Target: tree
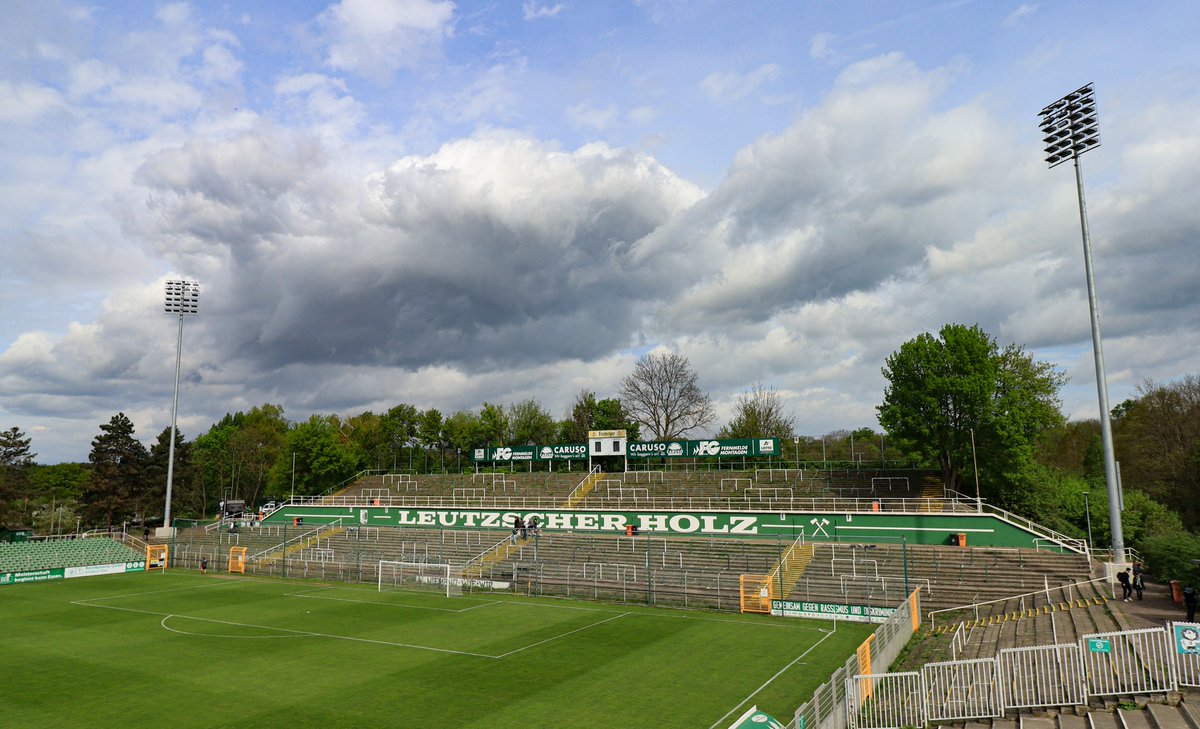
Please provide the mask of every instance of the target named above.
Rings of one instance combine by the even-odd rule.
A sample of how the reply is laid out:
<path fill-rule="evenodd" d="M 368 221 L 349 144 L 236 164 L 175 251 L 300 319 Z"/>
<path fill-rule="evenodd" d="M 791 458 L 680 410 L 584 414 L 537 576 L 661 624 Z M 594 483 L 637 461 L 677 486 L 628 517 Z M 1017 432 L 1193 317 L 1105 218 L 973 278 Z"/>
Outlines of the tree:
<path fill-rule="evenodd" d="M 711 422 L 714 416 L 710 398 L 699 386 L 697 373 L 693 370 L 687 358 L 675 353 L 651 353 L 639 359 L 635 364 L 633 372 L 623 380 L 620 389 L 621 402 L 633 420 L 645 426 L 654 440 L 666 440 L 677 439 Z"/>
<path fill-rule="evenodd" d="M 16 515 L 12 503 L 14 499 L 27 494 L 29 473 L 33 466 L 36 454 L 31 451 L 31 440 L 16 426 L 0 433 L 0 524 Z"/>
<path fill-rule="evenodd" d="M 305 422 L 293 426 L 287 433 L 285 452 L 295 453 L 295 493 L 305 495 L 319 494 L 353 476 L 360 466 L 356 450 L 341 434 L 337 417 L 314 414 Z M 280 458 L 276 461 L 269 474 L 270 492 L 281 495 L 291 492 L 292 460 Z"/>
<path fill-rule="evenodd" d="M 450 448 L 454 449 L 457 460 L 465 455 L 469 460 L 473 448 L 483 444 L 479 416 L 469 411 L 459 411 L 444 419 L 444 429 L 446 440 Z"/>
<path fill-rule="evenodd" d="M 93 439 L 89 459 L 92 469 L 84 496 L 88 516 L 94 523 L 99 522 L 109 527 L 130 517 L 136 507 L 136 496 L 143 486 L 144 472 L 148 456 L 145 446 L 134 438 L 134 425 L 124 413 L 118 413 L 111 418 L 109 422 L 100 426 L 101 434 Z"/>
<path fill-rule="evenodd" d="M 503 407 L 485 402 L 482 405 L 479 418 L 480 420 L 481 436 L 485 442 L 494 446 L 505 445 L 505 439 L 509 431 L 507 417 Z"/>
<path fill-rule="evenodd" d="M 426 470 L 431 470 L 428 464 L 429 450 L 435 450 L 439 457 L 439 468 L 441 467 L 444 442 L 443 417 L 439 409 L 431 408 L 421 413 L 418 424 L 418 437 L 426 456 Z"/>
<path fill-rule="evenodd" d="M 507 415 L 509 427 L 508 445 L 536 445 L 549 444 L 554 440 L 556 433 L 555 423 L 551 414 L 543 408 L 537 400 L 531 398 L 510 406 Z"/>
<path fill-rule="evenodd" d="M 718 432 L 718 438 L 752 438 L 769 437 L 783 439 L 789 439 L 793 436 L 794 416 L 785 415 L 782 398 L 775 388 L 768 388 L 756 383 L 749 392 L 745 392 L 737 396 L 732 420 Z"/>
<path fill-rule="evenodd" d="M 164 508 L 167 473 L 170 465 L 170 427 L 163 429 L 150 449 L 146 464 L 144 486 L 135 496 L 137 503 L 136 510 L 145 524 L 146 517 L 161 513 L 157 510 Z M 193 493 L 192 444 L 186 441 L 181 430 L 177 429 L 175 435 L 174 464 L 172 474 L 172 514 L 182 513 L 177 507 L 183 504 L 195 507 Z"/>
<path fill-rule="evenodd" d="M 1187 375 L 1177 382 L 1158 383 L 1146 379 L 1139 387 L 1137 399 L 1122 404 L 1114 424 L 1114 441 L 1121 465 L 1122 480 L 1127 488 L 1140 490 L 1178 511 L 1186 525 L 1193 527 L 1200 523 L 1200 504 L 1196 503 L 1195 495 L 1200 489 L 1200 375 Z"/>
<path fill-rule="evenodd" d="M 409 404 L 400 404 L 390 409 L 384 417 L 383 427 L 385 440 L 387 443 L 393 468 L 402 467 L 411 468 L 411 448 L 417 437 L 419 414 L 417 408 Z M 409 455 L 405 460 L 403 452 L 406 447 L 409 448 Z"/>
<path fill-rule="evenodd" d="M 1002 350 L 981 328 L 947 323 L 936 338 L 927 332 L 905 343 L 887 359 L 882 372 L 888 381 L 882 405 L 877 408 L 880 422 L 895 443 L 924 462 L 940 466 L 946 486 L 959 492 L 964 470 L 972 464 L 972 431 L 982 479 L 987 481 L 993 494 L 999 493 L 999 483 L 1032 460 L 1039 435 L 1063 423 L 1057 395 L 1066 379 L 1049 364 L 1036 362 L 1015 344 Z"/>

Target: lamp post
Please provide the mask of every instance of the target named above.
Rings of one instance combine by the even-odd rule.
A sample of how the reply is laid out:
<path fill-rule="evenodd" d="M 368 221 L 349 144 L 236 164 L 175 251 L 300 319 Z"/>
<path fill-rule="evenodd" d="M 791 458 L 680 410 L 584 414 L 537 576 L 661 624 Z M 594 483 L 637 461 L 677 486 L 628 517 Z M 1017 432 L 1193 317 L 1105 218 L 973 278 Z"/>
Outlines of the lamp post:
<path fill-rule="evenodd" d="M 197 315 L 198 311 L 199 283 L 193 281 L 175 280 L 167 280 L 165 287 L 165 312 L 178 316 L 178 327 L 174 385 L 170 434 L 168 465 L 163 527 L 169 529 L 171 525 L 171 501 L 172 493 L 177 410 L 179 387 L 183 325 L 184 315 Z"/>
<path fill-rule="evenodd" d="M 1113 561 L 1120 564 L 1125 562 L 1121 517 L 1121 503 L 1117 478 L 1109 409 L 1089 231 L 1079 155 L 1100 145 L 1095 99 L 1092 85 L 1090 83 L 1045 107 L 1039 114 L 1041 131 L 1044 137 L 1046 161 L 1051 168 L 1069 160 L 1074 162 L 1091 324 L 1107 491 L 1109 502 Z"/>
<path fill-rule="evenodd" d="M 1093 542 L 1092 539 L 1092 533 L 1090 511 L 1089 492 L 1086 491 L 1082 493 L 1085 500 L 1085 509 L 1089 552 L 1091 551 Z"/>

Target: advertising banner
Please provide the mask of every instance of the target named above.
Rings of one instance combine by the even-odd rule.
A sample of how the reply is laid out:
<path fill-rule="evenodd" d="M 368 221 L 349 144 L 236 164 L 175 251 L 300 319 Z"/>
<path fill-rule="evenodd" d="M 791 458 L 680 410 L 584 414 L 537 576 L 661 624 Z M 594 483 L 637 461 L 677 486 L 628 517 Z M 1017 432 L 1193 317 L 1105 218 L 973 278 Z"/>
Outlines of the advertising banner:
<path fill-rule="evenodd" d="M 758 439 L 687 440 L 628 443 L 627 454 L 630 459 L 663 458 L 781 457 L 779 438 Z M 509 446 L 489 448 L 476 448 L 472 450 L 472 460 L 476 462 L 510 462 L 584 460 L 588 458 L 588 444 L 557 444 L 536 446 Z"/>
<path fill-rule="evenodd" d="M 855 622 L 884 623 L 897 608 L 800 601 L 772 600 L 771 614 L 776 616 L 834 620 L 843 620 Z"/>
<path fill-rule="evenodd" d="M 472 460 L 476 462 L 513 462 L 586 460 L 588 456 L 588 449 L 586 444 L 558 444 L 554 445 L 530 446 L 511 446 L 490 448 L 477 448 L 472 450 Z"/>
<path fill-rule="evenodd" d="M 689 440 L 671 441 L 641 442 L 630 443 L 628 449 L 629 458 L 686 458 L 780 456 L 780 441 L 774 438 L 758 439 Z"/>
<path fill-rule="evenodd" d="M 5 585 L 51 581 L 99 575 L 144 571 L 145 565 L 144 561 L 130 561 L 132 562 L 101 565 L 95 565 L 61 568 L 52 568 L 36 570 L 0 573 L 0 585 Z"/>

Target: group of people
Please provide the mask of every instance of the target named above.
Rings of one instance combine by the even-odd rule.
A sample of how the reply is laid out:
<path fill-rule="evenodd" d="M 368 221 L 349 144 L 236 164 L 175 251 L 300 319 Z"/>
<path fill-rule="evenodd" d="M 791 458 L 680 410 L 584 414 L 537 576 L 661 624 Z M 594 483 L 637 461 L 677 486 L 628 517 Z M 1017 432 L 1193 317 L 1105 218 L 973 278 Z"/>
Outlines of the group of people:
<path fill-rule="evenodd" d="M 1122 601 L 1131 603 L 1135 592 L 1138 600 L 1143 600 L 1144 585 L 1143 576 L 1144 569 L 1142 563 L 1136 561 L 1131 568 L 1126 568 L 1117 574 L 1117 579 L 1122 589 Z M 1197 589 L 1192 585 L 1188 585 L 1181 590 L 1182 602 L 1187 611 L 1186 622 L 1195 622 L 1198 599 Z"/>
<path fill-rule="evenodd" d="M 1118 581 L 1122 588 L 1122 598 L 1124 602 L 1131 602 L 1133 593 L 1136 591 L 1138 601 L 1143 600 L 1144 583 L 1143 580 L 1143 565 L 1139 562 L 1135 562 L 1132 568 L 1127 568 L 1118 574 Z"/>
<path fill-rule="evenodd" d="M 519 515 L 514 515 L 513 519 L 512 534 L 512 544 L 515 545 L 519 538 L 523 540 L 531 536 L 535 538 L 540 537 L 540 527 L 537 515 L 531 515 L 527 521 L 523 520 Z"/>

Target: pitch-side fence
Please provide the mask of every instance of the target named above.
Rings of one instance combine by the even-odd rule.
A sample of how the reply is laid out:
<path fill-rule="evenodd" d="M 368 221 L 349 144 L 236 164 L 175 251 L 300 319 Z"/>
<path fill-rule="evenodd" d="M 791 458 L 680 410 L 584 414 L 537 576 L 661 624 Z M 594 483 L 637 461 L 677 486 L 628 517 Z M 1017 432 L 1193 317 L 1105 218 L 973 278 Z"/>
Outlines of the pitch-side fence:
<path fill-rule="evenodd" d="M 787 725 L 787 729 L 847 729 L 846 690 L 850 677 L 872 673 L 872 666 L 888 667 L 892 663 L 920 625 L 919 589 L 914 591 L 897 608 L 895 612 L 866 639 L 844 665 L 836 670 L 827 682 L 818 687 L 809 701 L 799 707 L 792 721 Z"/>
<path fill-rule="evenodd" d="M 995 657 L 926 664 L 919 671 L 875 674 L 861 671 L 842 678 L 844 699 L 842 720 L 816 723 L 813 713 L 805 713 L 805 728 L 834 727 L 853 729 L 887 729 L 1003 716 L 1007 709 L 1027 709 L 1085 704 L 1090 697 L 1159 694 L 1200 685 L 1200 623 L 1168 623 L 1166 627 L 1083 635 L 1077 643 L 1003 649 Z M 802 712 L 812 712 L 805 705 L 797 713 L 797 728 Z"/>

